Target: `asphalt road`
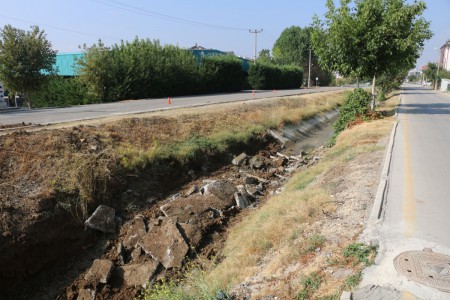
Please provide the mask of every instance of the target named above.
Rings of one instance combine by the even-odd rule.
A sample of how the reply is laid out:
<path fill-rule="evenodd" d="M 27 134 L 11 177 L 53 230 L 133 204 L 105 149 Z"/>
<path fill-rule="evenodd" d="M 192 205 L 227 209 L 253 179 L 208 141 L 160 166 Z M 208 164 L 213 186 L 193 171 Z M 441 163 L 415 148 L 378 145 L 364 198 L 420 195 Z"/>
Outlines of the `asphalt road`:
<path fill-rule="evenodd" d="M 430 248 L 434 252 L 450 255 L 450 96 L 426 88 L 410 85 L 404 87 L 401 105 L 398 110 L 398 125 L 394 142 L 384 216 L 380 225 L 378 235 L 380 239 L 380 255 L 377 260 L 377 265 L 367 270 L 361 286 L 371 284 L 375 284 L 393 287 L 401 291 L 407 291 L 422 299 L 450 299 L 450 293 L 441 292 L 436 289 L 410 281 L 396 271 L 393 263 L 394 257 L 403 252 L 416 250 L 421 251 L 426 248 Z"/>
<path fill-rule="evenodd" d="M 337 90 L 347 89 L 350 87 L 320 87 L 320 88 L 271 91 L 256 91 L 253 96 L 251 91 L 245 91 L 238 93 L 209 95 L 182 97 L 173 97 L 169 106 L 167 98 L 125 101 L 110 103 L 86 105 L 62 108 L 42 109 L 32 109 L 34 110 L 23 109 L 6 112 L 0 114 L 0 125 L 23 123 L 21 122 L 36 124 L 49 124 L 92 119 L 113 116 L 155 111 L 177 108 L 199 106 L 217 103 L 222 103 L 276 97 Z"/>

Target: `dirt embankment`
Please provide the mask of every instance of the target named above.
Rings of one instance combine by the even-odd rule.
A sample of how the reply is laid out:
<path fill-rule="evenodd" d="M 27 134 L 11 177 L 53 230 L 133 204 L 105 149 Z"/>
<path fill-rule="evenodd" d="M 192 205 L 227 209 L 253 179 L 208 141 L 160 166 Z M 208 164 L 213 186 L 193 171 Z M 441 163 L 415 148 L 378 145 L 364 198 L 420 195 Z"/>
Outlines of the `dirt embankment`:
<path fill-rule="evenodd" d="M 170 214 L 161 210 L 159 206 L 186 183 L 197 179 L 199 187 L 203 187 L 201 180 L 216 171 L 215 179 L 232 174 L 239 183 L 248 176 L 233 168 L 233 174 L 226 171 L 233 157 L 244 151 L 259 158 L 245 166 L 255 172 L 255 164 L 261 167 L 262 173 L 256 173 L 257 181 L 250 184 L 251 203 L 272 191 L 265 186 L 273 185 L 272 192 L 277 189 L 278 181 L 283 180 L 286 169 L 282 164 L 295 163 L 296 169 L 313 161 L 313 157 L 300 163 L 284 158 L 274 158 L 278 149 L 273 140 L 265 134 L 266 128 L 281 126 L 286 122 L 294 122 L 318 112 L 329 110 L 343 99 L 340 92 L 305 97 L 256 102 L 252 104 L 229 104 L 213 108 L 203 108 L 200 113 L 196 110 L 186 110 L 134 117 L 102 124 L 95 121 L 90 124 L 50 130 L 43 129 L 35 132 L 17 131 L 0 137 L 0 251 L 2 255 L 0 261 L 2 298 L 51 298 L 58 294 L 68 298 L 75 298 L 93 288 L 94 281 L 80 282 L 96 258 L 110 259 L 122 274 L 126 273 L 126 266 L 137 252 L 134 246 L 124 250 L 121 256 L 112 257 L 112 253 L 117 253 L 117 242 L 127 234 L 122 227 L 121 235 L 101 233 L 85 227 L 84 222 L 100 203 L 114 207 L 118 233 L 122 224 L 130 225 L 139 210 L 144 212 L 145 231 L 158 236 L 159 232 L 155 227 L 166 226 L 178 230 L 185 240 L 189 237 L 179 221 L 156 221 L 161 217 L 171 219 Z M 207 205 L 195 213 L 205 214 L 207 221 L 197 221 L 201 234 L 193 248 L 209 257 L 215 253 L 214 241 L 218 240 L 226 225 L 240 209 L 216 195 L 208 203 L 217 201 L 219 208 Z M 132 283 L 128 289 L 122 279 L 118 285 L 100 285 L 98 296 L 108 298 L 118 295 L 134 296 L 138 289 Z M 151 253 L 159 251 L 140 245 L 142 253 Z M 161 263 L 164 269 L 173 270 L 173 265 Z M 161 267 L 159 263 L 154 269 L 157 275 Z M 76 281 L 67 291 L 63 291 L 72 281 Z M 153 254 L 150 259 L 156 260 L 159 255 Z M 257 152 L 265 148 L 267 152 Z M 265 187 L 260 191 L 258 185 Z"/>

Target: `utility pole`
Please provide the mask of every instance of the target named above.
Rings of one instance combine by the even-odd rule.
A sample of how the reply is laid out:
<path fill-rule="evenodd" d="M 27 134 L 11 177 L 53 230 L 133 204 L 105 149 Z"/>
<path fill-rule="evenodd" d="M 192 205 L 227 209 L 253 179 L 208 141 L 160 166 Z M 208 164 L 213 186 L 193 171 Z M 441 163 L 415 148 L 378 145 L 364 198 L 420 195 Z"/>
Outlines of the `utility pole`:
<path fill-rule="evenodd" d="M 308 80 L 308 88 L 310 88 L 310 84 L 311 70 L 311 48 L 307 49 L 309 50 L 309 65 Z"/>
<path fill-rule="evenodd" d="M 262 32 L 263 30 L 264 29 L 256 30 L 258 29 L 252 30 L 250 28 L 249 32 L 254 34 L 255 38 L 254 55 L 254 63 L 256 63 L 257 53 L 257 34 Z"/>

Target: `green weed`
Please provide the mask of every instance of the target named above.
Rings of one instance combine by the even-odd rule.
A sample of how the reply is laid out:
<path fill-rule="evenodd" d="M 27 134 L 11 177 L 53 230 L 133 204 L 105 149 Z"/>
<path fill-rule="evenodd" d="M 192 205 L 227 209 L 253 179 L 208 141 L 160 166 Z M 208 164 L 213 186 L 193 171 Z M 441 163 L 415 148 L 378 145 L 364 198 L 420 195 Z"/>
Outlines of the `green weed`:
<path fill-rule="evenodd" d="M 355 266 L 358 262 L 363 263 L 367 266 L 373 264 L 377 248 L 361 243 L 352 243 L 345 248 L 343 252 L 344 257 L 348 258 L 353 261 L 353 263 Z"/>

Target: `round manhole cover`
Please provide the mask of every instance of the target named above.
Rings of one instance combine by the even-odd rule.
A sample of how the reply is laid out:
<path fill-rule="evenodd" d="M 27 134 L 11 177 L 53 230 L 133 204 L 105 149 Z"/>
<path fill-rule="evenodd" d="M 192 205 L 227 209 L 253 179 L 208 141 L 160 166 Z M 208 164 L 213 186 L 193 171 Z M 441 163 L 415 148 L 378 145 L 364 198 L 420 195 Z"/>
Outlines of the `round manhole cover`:
<path fill-rule="evenodd" d="M 394 260 L 394 265 L 397 271 L 411 280 L 440 290 L 446 292 L 450 292 L 450 256 L 427 251 L 410 251 L 399 254 Z"/>

